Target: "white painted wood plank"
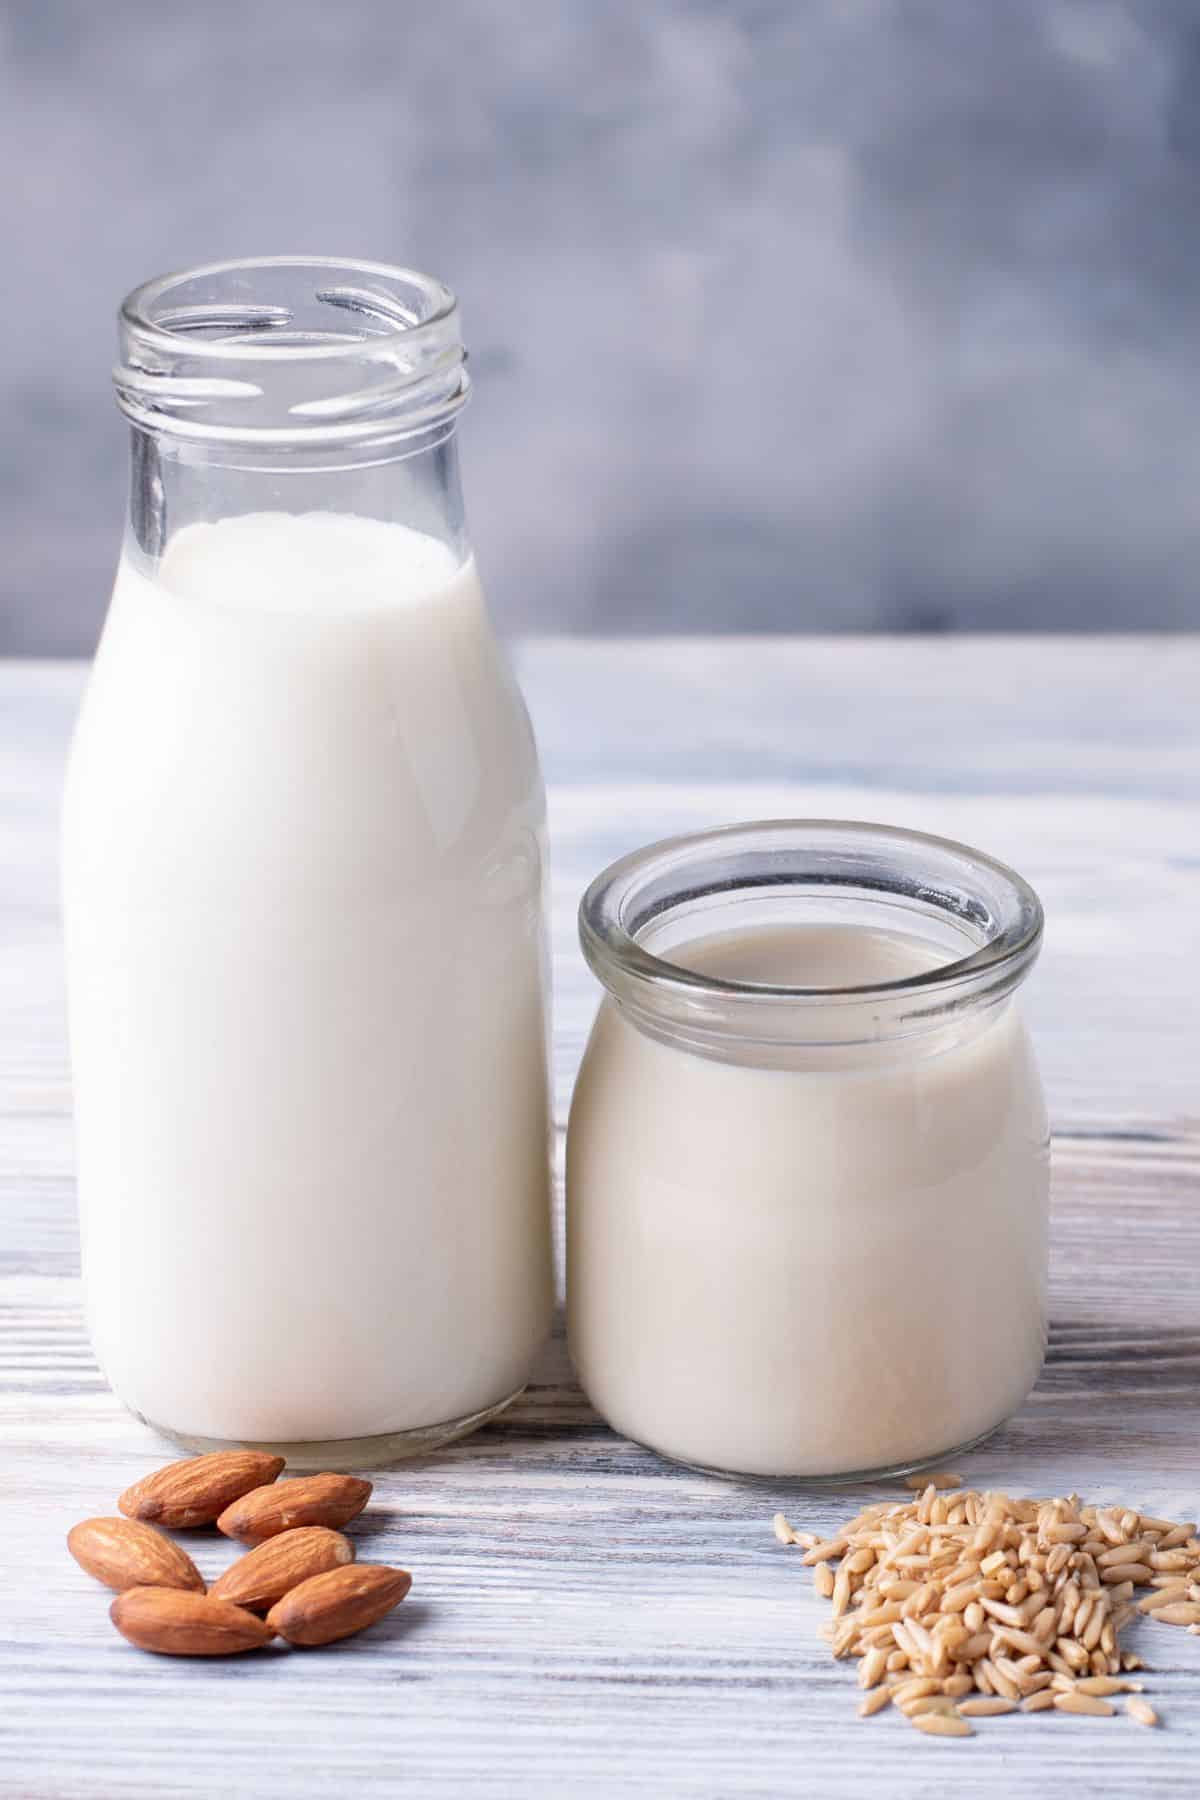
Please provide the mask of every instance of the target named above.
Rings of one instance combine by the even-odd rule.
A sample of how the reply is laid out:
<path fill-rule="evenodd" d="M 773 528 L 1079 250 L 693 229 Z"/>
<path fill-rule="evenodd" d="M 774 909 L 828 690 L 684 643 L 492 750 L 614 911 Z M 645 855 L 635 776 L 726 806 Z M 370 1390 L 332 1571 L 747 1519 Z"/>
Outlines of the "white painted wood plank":
<path fill-rule="evenodd" d="M 895 1719 L 856 1721 L 853 1673 L 827 1660 L 807 1579 L 769 1533 L 776 1504 L 823 1528 L 868 1496 L 714 1480 L 671 1468 L 606 1431 L 572 1382 L 560 1335 L 548 1346 L 529 1394 L 505 1421 L 439 1457 L 382 1475 L 368 1525 L 370 1553 L 414 1568 L 415 1591 L 390 1625 L 333 1653 L 209 1667 L 141 1658 L 110 1632 L 104 1596 L 64 1556 L 62 1534 L 157 1460 L 164 1448 L 113 1403 L 94 1367 L 79 1318 L 54 866 L 56 787 L 81 673 L 63 665 L 0 665 L 0 1457 L 7 1549 L 0 1629 L 0 1792 L 23 1796 L 377 1794 L 516 1796 L 966 1794 L 1192 1794 L 1200 1761 L 1200 1640 L 1145 1623 L 1136 1629 L 1167 1729 L 1151 1733 L 1125 1720 L 997 1719 L 967 1745 L 928 1742 Z M 579 888 L 611 856 L 653 835 L 739 817 L 811 812 L 874 817 L 963 836 L 1008 856 L 1041 887 L 1050 919 L 1047 948 L 1029 995 L 1056 1126 L 1052 1346 L 1043 1381 L 1016 1419 L 968 1461 L 969 1478 L 1023 1492 L 1079 1490 L 1193 1519 L 1200 1504 L 1200 1125 L 1196 1097 L 1200 927 L 1200 641 L 774 641 L 524 646 L 519 657 L 551 780 L 559 1106 L 563 1111 L 595 997 L 573 943 Z M 203 1535 L 197 1557 L 215 1573 L 231 1549 Z"/>

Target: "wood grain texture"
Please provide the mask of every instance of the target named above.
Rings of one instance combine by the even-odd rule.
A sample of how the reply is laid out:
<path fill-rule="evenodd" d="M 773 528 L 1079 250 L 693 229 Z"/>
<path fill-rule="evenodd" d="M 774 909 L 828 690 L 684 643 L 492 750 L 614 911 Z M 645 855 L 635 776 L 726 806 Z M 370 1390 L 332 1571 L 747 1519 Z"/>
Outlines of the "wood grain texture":
<path fill-rule="evenodd" d="M 1200 1640 L 1145 1621 L 1132 1628 L 1165 1729 L 1068 1717 L 985 1719 L 969 1744 L 925 1739 L 892 1716 L 858 1722 L 853 1672 L 827 1660 L 808 1576 L 770 1534 L 774 1509 L 823 1529 L 872 1495 L 704 1478 L 665 1464 L 607 1431 L 581 1397 L 557 1334 L 525 1399 L 500 1423 L 438 1457 L 377 1475 L 373 1506 L 351 1530 L 364 1557 L 413 1569 L 413 1594 L 384 1625 L 321 1656 L 272 1651 L 228 1666 L 159 1662 L 127 1647 L 107 1623 L 106 1596 L 66 1556 L 65 1531 L 163 1458 L 167 1448 L 114 1404 L 94 1365 L 80 1321 L 55 876 L 56 791 L 83 673 L 73 665 L 0 665 L 0 1477 L 6 1527 L 0 1638 L 0 1793 L 28 1797 L 407 1794 L 426 1796 L 931 1796 L 1195 1794 L 1200 1763 Z M 562 1120 L 595 997 L 573 940 L 578 891 L 608 858 L 658 834 L 741 818 L 812 813 L 873 818 L 961 836 L 1008 858 L 1040 887 L 1050 919 L 1045 952 L 1028 994 L 1056 1132 L 1050 1356 L 1041 1383 L 1017 1417 L 966 1462 L 970 1480 L 1023 1492 L 1079 1491 L 1193 1519 L 1200 1507 L 1200 760 L 1200 640 L 823 640 L 529 644 L 518 655 L 551 784 L 558 1106 Z M 237 1552 L 212 1534 L 188 1540 L 210 1577 Z"/>

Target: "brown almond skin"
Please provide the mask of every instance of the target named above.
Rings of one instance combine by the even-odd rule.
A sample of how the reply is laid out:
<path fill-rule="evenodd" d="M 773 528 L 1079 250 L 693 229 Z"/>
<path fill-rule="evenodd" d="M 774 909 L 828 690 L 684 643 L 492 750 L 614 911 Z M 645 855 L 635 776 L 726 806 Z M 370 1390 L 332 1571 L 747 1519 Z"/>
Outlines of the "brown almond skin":
<path fill-rule="evenodd" d="M 81 1568 L 108 1587 L 120 1591 L 141 1586 L 204 1592 L 205 1583 L 194 1563 L 182 1548 L 148 1524 L 122 1517 L 97 1517 L 80 1522 L 68 1533 L 67 1548 Z"/>
<path fill-rule="evenodd" d="M 321 1473 L 292 1479 L 277 1485 L 268 1485 L 242 1495 L 222 1511 L 216 1521 L 218 1531 L 254 1546 L 297 1527 L 318 1525 L 337 1530 L 361 1513 L 373 1491 L 371 1482 L 345 1474 Z"/>
<path fill-rule="evenodd" d="M 344 1535 L 324 1527 L 310 1526 L 285 1531 L 250 1550 L 221 1575 L 209 1591 L 214 1596 L 256 1612 L 265 1611 L 295 1587 L 314 1576 L 354 1562 L 355 1548 Z"/>
<path fill-rule="evenodd" d="M 270 1609 L 266 1622 L 269 1629 L 282 1635 L 291 1645 L 302 1647 L 317 1647 L 349 1637 L 375 1623 L 401 1603 L 411 1587 L 411 1576 L 407 1571 L 382 1565 L 354 1564 L 315 1576 L 293 1589 Z"/>
<path fill-rule="evenodd" d="M 249 1491 L 274 1482 L 284 1467 L 284 1459 L 262 1452 L 236 1450 L 216 1452 L 174 1462 L 159 1469 L 132 1485 L 119 1497 L 118 1508 L 125 1516 L 175 1529 L 188 1529 L 213 1523 L 225 1509 Z"/>
<path fill-rule="evenodd" d="M 238 1654 L 268 1644 L 276 1633 L 265 1622 L 250 1612 L 211 1595 L 154 1587 L 135 1587 L 118 1596 L 110 1608 L 110 1618 L 124 1637 L 138 1648 L 158 1654 L 186 1656 L 217 1656 Z"/>

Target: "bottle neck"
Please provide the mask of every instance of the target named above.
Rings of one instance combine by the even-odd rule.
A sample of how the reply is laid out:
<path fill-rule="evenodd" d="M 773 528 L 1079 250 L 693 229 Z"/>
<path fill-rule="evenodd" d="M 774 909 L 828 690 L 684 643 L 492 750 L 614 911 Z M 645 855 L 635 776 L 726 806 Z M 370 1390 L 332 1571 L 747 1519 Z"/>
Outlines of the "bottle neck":
<path fill-rule="evenodd" d="M 252 513 L 336 513 L 402 525 L 444 543 L 461 563 L 469 552 L 455 432 L 445 428 L 401 441 L 367 460 L 359 448 L 306 450 L 283 458 L 276 450 L 263 454 L 243 445 L 182 439 L 135 424 L 131 428 L 131 464 L 128 544 L 143 564 L 154 567 L 175 535 L 189 526 Z"/>
<path fill-rule="evenodd" d="M 114 374 L 118 403 L 132 425 L 131 542 L 139 556 L 154 562 L 186 526 L 252 513 L 333 513 L 404 525 L 467 553 L 454 431 L 468 388 L 457 303 L 445 284 L 411 269 L 342 259 L 271 257 L 199 267 L 152 280 L 125 299 L 119 321 L 120 360 Z"/>

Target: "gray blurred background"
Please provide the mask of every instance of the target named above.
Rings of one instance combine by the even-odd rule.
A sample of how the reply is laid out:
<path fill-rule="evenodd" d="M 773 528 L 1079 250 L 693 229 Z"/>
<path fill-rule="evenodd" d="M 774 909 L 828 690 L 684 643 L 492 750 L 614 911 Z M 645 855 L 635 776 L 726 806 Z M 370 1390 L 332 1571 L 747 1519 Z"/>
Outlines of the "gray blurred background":
<path fill-rule="evenodd" d="M 126 436 L 107 389 L 116 301 L 142 277 L 190 262 L 269 252 L 336 253 L 410 262 L 443 275 L 461 294 L 477 389 L 462 432 L 473 531 L 498 615 L 507 629 L 585 631 L 1198 627 L 1198 350 L 1200 346 L 1200 4 L 1173 0 L 531 0 L 196 0 L 0 0 L 0 653 L 88 652 L 101 622 L 124 506 Z"/>

